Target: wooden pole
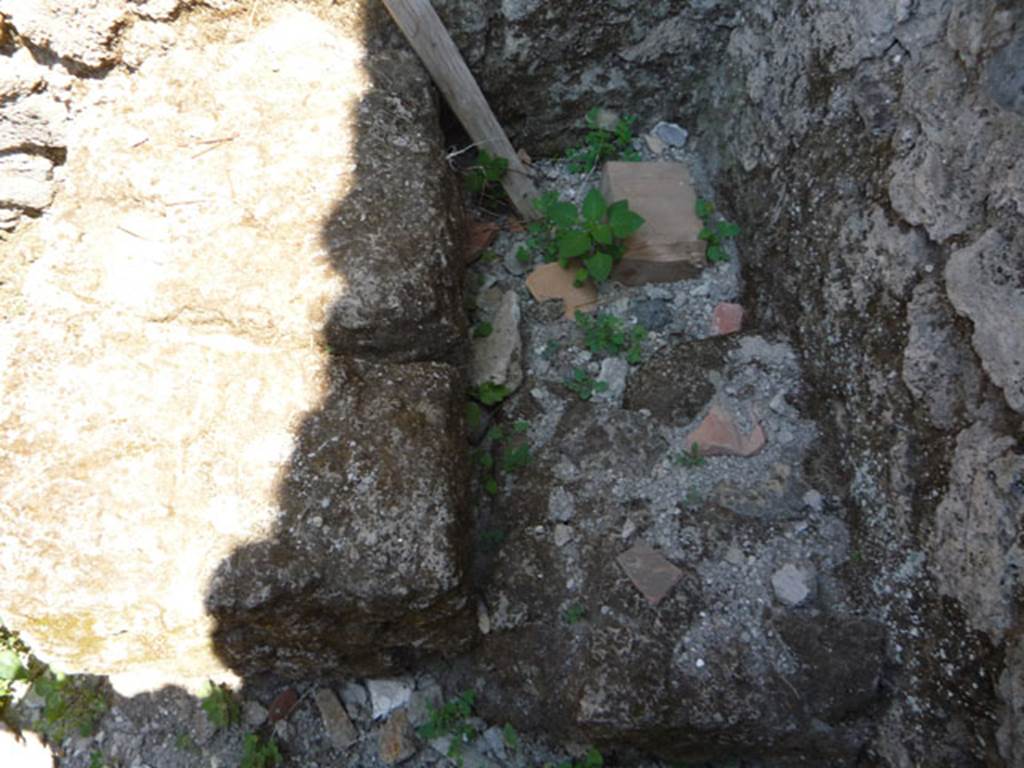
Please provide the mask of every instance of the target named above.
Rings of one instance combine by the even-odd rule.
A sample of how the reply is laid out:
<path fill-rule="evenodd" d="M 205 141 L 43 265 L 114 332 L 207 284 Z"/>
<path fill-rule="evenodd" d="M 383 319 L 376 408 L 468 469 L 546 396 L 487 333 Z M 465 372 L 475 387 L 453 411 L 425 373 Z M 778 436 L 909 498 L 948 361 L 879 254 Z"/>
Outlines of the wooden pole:
<path fill-rule="evenodd" d="M 538 194 L 527 171 L 490 108 L 484 96 L 443 24 L 428 0 L 383 0 L 390 14 L 426 67 L 448 103 L 475 143 L 494 155 L 504 157 L 508 162 L 508 171 L 502 183 L 505 190 L 521 216 L 527 219 L 538 218 L 538 213 L 531 204 Z"/>

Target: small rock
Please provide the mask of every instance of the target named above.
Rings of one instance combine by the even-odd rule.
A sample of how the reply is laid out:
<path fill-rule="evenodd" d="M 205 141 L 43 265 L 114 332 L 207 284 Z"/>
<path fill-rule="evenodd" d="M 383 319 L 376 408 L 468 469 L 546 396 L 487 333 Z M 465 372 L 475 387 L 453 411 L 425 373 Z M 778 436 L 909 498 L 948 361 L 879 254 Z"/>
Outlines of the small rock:
<path fill-rule="evenodd" d="M 712 315 L 710 330 L 712 335 L 726 335 L 735 333 L 741 330 L 744 311 L 742 306 L 736 303 L 722 302 L 715 306 Z"/>
<path fill-rule="evenodd" d="M 745 559 L 742 551 L 739 547 L 731 546 L 727 551 L 725 555 L 725 561 L 730 564 L 737 566 L 742 565 Z"/>
<path fill-rule="evenodd" d="M 561 486 L 557 486 L 549 495 L 548 504 L 548 515 L 551 520 L 561 523 L 567 523 L 572 519 L 575 513 L 575 503 L 572 495 Z"/>
<path fill-rule="evenodd" d="M 359 737 L 358 732 L 347 713 L 339 701 L 334 692 L 326 688 L 320 688 L 314 696 L 326 733 L 333 746 L 340 751 L 344 751 L 357 742 Z"/>
<path fill-rule="evenodd" d="M 52 201 L 54 193 L 53 165 L 46 157 L 17 153 L 0 157 L 0 204 L 5 207 L 38 210 L 45 209 Z"/>
<path fill-rule="evenodd" d="M 808 567 L 798 567 L 790 562 L 772 574 L 771 581 L 776 598 L 785 605 L 792 607 L 802 604 L 810 597 L 813 591 L 816 576 L 814 570 Z"/>
<path fill-rule="evenodd" d="M 514 276 L 520 276 L 526 273 L 529 267 L 528 263 L 524 263 L 519 260 L 516 255 L 518 247 L 511 249 L 507 249 L 503 257 L 503 265 L 507 272 Z"/>
<path fill-rule="evenodd" d="M 368 705 L 368 695 L 364 686 L 356 682 L 346 682 L 341 689 L 341 699 L 346 709 L 350 716 L 359 719 L 363 718 L 366 712 Z"/>
<path fill-rule="evenodd" d="M 257 701 L 253 700 L 247 700 L 244 705 L 243 710 L 243 720 L 250 728 L 256 728 L 263 724 L 266 720 L 268 715 L 268 710 Z"/>
<path fill-rule="evenodd" d="M 780 391 L 772 398 L 769 404 L 769 408 L 775 413 L 781 415 L 785 413 L 787 409 L 787 405 L 784 391 Z"/>
<path fill-rule="evenodd" d="M 568 543 L 572 538 L 572 528 L 563 524 L 559 524 L 555 526 L 554 535 L 554 541 L 557 547 L 561 547 Z"/>
<path fill-rule="evenodd" d="M 477 617 L 478 621 L 478 628 L 482 635 L 486 635 L 490 633 L 491 629 L 491 624 L 489 614 L 486 606 L 482 601 L 478 603 Z"/>
<path fill-rule="evenodd" d="M 821 493 L 814 489 L 810 489 L 803 495 L 802 500 L 805 506 L 817 513 L 821 513 L 824 509 L 824 498 Z"/>
<path fill-rule="evenodd" d="M 670 325 L 673 319 L 673 313 L 669 304 L 665 300 L 649 299 L 644 299 L 635 302 L 632 307 L 632 312 L 638 323 L 644 326 L 648 331 L 659 331 Z"/>
<path fill-rule="evenodd" d="M 406 709 L 409 721 L 415 727 L 419 727 L 429 722 L 431 709 L 439 708 L 443 703 L 443 692 L 441 688 L 436 682 L 431 681 L 421 685 L 410 697 L 409 705 Z"/>
<path fill-rule="evenodd" d="M 596 395 L 595 399 L 619 405 L 622 403 L 626 386 L 626 382 L 630 367 L 629 363 L 620 357 L 608 357 L 602 361 L 597 381 L 605 382 L 608 386 L 605 391 Z"/>
<path fill-rule="evenodd" d="M 659 155 L 665 150 L 667 145 L 659 138 L 653 134 L 646 134 L 644 137 L 645 142 L 649 150 L 655 155 Z"/>
<path fill-rule="evenodd" d="M 789 445 L 794 441 L 795 437 L 793 433 L 790 430 L 784 429 L 778 433 L 778 440 L 779 444 L 784 445 Z"/>
<path fill-rule="evenodd" d="M 616 559 L 632 582 L 645 597 L 651 605 L 657 605 L 669 592 L 682 576 L 682 572 L 658 552 L 644 542 L 639 542 Z"/>
<path fill-rule="evenodd" d="M 299 699 L 297 692 L 294 688 L 289 687 L 280 692 L 271 703 L 268 709 L 268 718 L 271 722 L 275 722 L 287 719 L 294 710 L 298 703 Z"/>
<path fill-rule="evenodd" d="M 741 433 L 732 415 L 717 406 L 712 406 L 707 415 L 701 423 L 684 441 L 684 450 L 691 451 L 694 444 L 698 445 L 701 453 L 708 456 L 725 455 L 748 457 L 755 455 L 764 447 L 767 441 L 764 431 L 760 423 L 756 423 L 752 431 L 745 435 Z"/>
<path fill-rule="evenodd" d="M 372 708 L 372 718 L 376 720 L 384 717 L 397 708 L 406 706 L 409 702 L 414 688 L 406 679 L 379 679 L 367 681 Z"/>
<path fill-rule="evenodd" d="M 669 146 L 676 147 L 682 147 L 686 144 L 688 137 L 688 131 L 677 124 L 662 121 L 658 123 L 652 131 L 653 135 Z"/>
<path fill-rule="evenodd" d="M 471 382 L 474 387 L 488 382 L 505 386 L 511 391 L 517 389 L 523 381 L 522 356 L 522 343 L 519 329 L 520 311 L 518 296 L 513 290 L 505 292 L 492 321 L 492 331 L 487 337 L 472 339 Z"/>
<path fill-rule="evenodd" d="M 281 720 L 274 723 L 273 731 L 274 737 L 283 742 L 287 742 L 290 738 L 291 734 L 291 729 L 287 721 Z"/>
<path fill-rule="evenodd" d="M 483 740 L 488 750 L 492 754 L 501 761 L 507 761 L 507 756 L 503 730 L 497 726 L 493 726 L 484 731 L 483 736 Z"/>
<path fill-rule="evenodd" d="M 627 519 L 624 524 L 620 535 L 623 540 L 627 540 L 636 532 L 637 528 L 636 524 L 631 519 Z"/>
<path fill-rule="evenodd" d="M 411 757 L 416 753 L 415 734 L 409 720 L 405 709 L 400 708 L 394 711 L 382 728 L 379 734 L 379 754 L 382 761 L 388 765 L 393 765 L 401 762 Z"/>
<path fill-rule="evenodd" d="M 500 230 L 500 225 L 492 221 L 482 221 L 471 218 L 466 225 L 465 261 L 467 265 L 479 258 L 482 252 L 488 248 L 495 240 Z"/>

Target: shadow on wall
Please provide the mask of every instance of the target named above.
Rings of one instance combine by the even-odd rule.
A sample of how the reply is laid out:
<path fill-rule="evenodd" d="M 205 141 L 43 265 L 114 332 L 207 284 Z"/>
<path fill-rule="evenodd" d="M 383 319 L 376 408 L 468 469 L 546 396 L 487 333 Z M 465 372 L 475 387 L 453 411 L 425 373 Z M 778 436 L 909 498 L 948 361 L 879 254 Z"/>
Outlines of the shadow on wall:
<path fill-rule="evenodd" d="M 347 195 L 324 217 L 320 239 L 334 271 L 343 276 L 348 288 L 332 302 L 321 332 L 325 361 L 320 404 L 303 416 L 295 432 L 294 450 L 277 484 L 278 517 L 272 537 L 239 548 L 219 566 L 210 584 L 205 606 L 216 621 L 214 640 L 216 654 L 241 675 L 265 672 L 295 676 L 335 672 L 368 675 L 404 668 L 418 655 L 439 650 L 456 651 L 472 639 L 476 621 L 469 613 L 465 581 L 469 528 L 462 405 L 464 386 L 461 365 L 466 336 L 459 243 L 462 224 L 459 193 L 442 153 L 437 101 L 431 82 L 417 60 L 407 51 L 381 50 L 368 53 L 364 69 L 370 82 L 354 117 L 354 179 Z M 376 7 L 365 21 L 364 37 L 390 20 Z"/>

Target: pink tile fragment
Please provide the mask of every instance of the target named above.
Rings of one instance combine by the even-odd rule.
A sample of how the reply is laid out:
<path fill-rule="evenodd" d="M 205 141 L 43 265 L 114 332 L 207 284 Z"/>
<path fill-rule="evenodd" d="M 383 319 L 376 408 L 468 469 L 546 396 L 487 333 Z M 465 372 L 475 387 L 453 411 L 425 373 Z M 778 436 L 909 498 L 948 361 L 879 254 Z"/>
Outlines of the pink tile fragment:
<path fill-rule="evenodd" d="M 699 447 L 700 453 L 707 456 L 726 455 L 749 457 L 758 453 L 766 445 L 766 434 L 758 421 L 750 433 L 744 435 L 737 425 L 733 416 L 718 406 L 712 406 L 708 414 L 701 423 L 684 441 L 684 450 L 691 451 L 695 442 Z"/>
<path fill-rule="evenodd" d="M 711 335 L 726 335 L 738 332 L 741 328 L 745 309 L 740 304 L 725 302 L 721 302 L 714 308 L 711 323 Z"/>

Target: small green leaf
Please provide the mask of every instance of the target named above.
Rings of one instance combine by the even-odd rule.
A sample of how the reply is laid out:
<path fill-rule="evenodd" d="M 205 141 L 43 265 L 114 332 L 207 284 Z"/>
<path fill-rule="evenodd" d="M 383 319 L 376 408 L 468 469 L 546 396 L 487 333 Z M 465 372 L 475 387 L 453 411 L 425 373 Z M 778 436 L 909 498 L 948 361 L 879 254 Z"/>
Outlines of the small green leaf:
<path fill-rule="evenodd" d="M 578 213 L 576 208 L 573 204 L 563 201 L 559 201 L 552 204 L 547 210 L 546 215 L 554 225 L 562 229 L 568 229 L 576 225 L 578 221 Z"/>
<path fill-rule="evenodd" d="M 597 188 L 593 188 L 584 199 L 582 207 L 583 216 L 586 221 L 595 223 L 603 218 L 607 210 L 607 204 L 601 192 Z"/>
<path fill-rule="evenodd" d="M 585 260 L 586 269 L 594 280 L 599 283 L 603 282 L 609 278 L 613 265 L 613 258 L 608 254 L 600 251 Z"/>
<path fill-rule="evenodd" d="M 491 323 L 484 321 L 476 325 L 473 330 L 473 336 L 477 338 L 485 338 L 490 336 L 493 331 L 493 327 Z"/>
<path fill-rule="evenodd" d="M 710 263 L 715 264 L 725 262 L 729 260 L 729 257 L 726 251 L 720 245 L 713 245 L 708 247 L 707 252 L 707 259 Z"/>
<path fill-rule="evenodd" d="M 639 229 L 645 221 L 640 215 L 635 212 L 628 209 L 628 206 L 624 205 L 623 206 L 609 211 L 609 223 L 615 237 L 621 239 L 627 238 Z"/>
<path fill-rule="evenodd" d="M 530 260 L 531 256 L 529 249 L 521 246 L 518 249 L 515 255 L 517 261 L 522 264 L 528 264 Z"/>
<path fill-rule="evenodd" d="M 740 227 L 732 222 L 723 221 L 718 223 L 717 227 L 719 236 L 724 239 L 734 238 L 740 234 Z"/>
<path fill-rule="evenodd" d="M 588 278 L 589 273 L 586 267 L 581 267 L 576 270 L 574 277 L 574 286 L 579 287 L 583 286 Z"/>
<path fill-rule="evenodd" d="M 478 464 L 484 469 L 488 470 L 493 468 L 494 464 L 493 456 L 489 453 L 485 452 L 481 452 L 478 456 Z"/>
<path fill-rule="evenodd" d="M 483 486 L 486 493 L 492 496 L 497 495 L 498 491 L 498 487 L 496 479 L 493 477 L 488 477 L 485 481 Z"/>
<path fill-rule="evenodd" d="M 24 671 L 19 654 L 13 650 L 9 649 L 0 650 L 0 681 L 11 681 L 19 679 L 23 676 Z"/>
<path fill-rule="evenodd" d="M 502 731 L 503 739 L 506 746 L 514 751 L 518 748 L 519 738 L 517 731 L 511 724 L 506 724 Z"/>
<path fill-rule="evenodd" d="M 701 230 L 698 236 L 699 240 L 710 241 L 715 237 L 715 233 L 709 227 L 705 226 Z"/>
<path fill-rule="evenodd" d="M 700 219 L 705 220 L 711 216 L 714 213 L 715 207 L 713 203 L 703 198 L 698 198 L 695 205 L 695 210 L 696 214 Z"/>
<path fill-rule="evenodd" d="M 514 422 L 513 427 L 513 432 L 517 434 L 521 434 L 527 431 L 530 425 L 528 421 L 521 419 Z"/>
<path fill-rule="evenodd" d="M 496 426 L 489 429 L 486 435 L 487 439 L 495 442 L 500 441 L 504 439 L 504 432 L 500 427 Z"/>
<path fill-rule="evenodd" d="M 642 349 L 638 346 L 633 346 L 628 351 L 626 355 L 626 360 L 629 365 L 638 365 L 641 361 Z"/>
<path fill-rule="evenodd" d="M 590 252 L 592 245 L 590 236 L 585 232 L 573 230 L 563 234 L 558 238 L 559 256 L 560 259 L 570 259 L 582 256 Z"/>
<path fill-rule="evenodd" d="M 601 393 L 607 391 L 609 387 L 608 383 L 604 381 L 596 381 L 593 386 L 594 392 Z"/>
<path fill-rule="evenodd" d="M 612 228 L 607 223 L 597 223 L 588 227 L 592 239 L 599 244 L 607 246 L 612 244 L 614 239 Z"/>

